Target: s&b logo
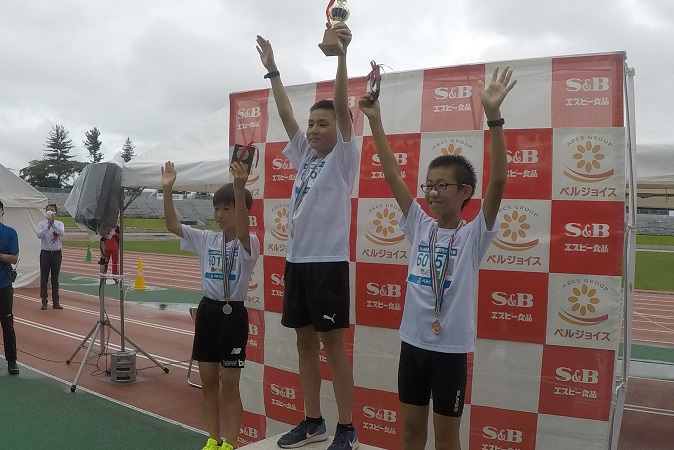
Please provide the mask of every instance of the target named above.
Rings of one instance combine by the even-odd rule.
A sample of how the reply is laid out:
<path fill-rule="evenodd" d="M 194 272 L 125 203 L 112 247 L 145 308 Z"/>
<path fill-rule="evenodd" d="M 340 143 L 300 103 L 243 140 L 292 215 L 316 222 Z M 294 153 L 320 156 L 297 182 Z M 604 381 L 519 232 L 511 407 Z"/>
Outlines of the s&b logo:
<path fill-rule="evenodd" d="M 503 292 L 492 292 L 492 301 L 494 305 L 501 306 L 511 306 L 515 307 L 528 308 L 533 307 L 533 294 L 527 293 L 516 293 L 510 294 Z"/>
<path fill-rule="evenodd" d="M 610 228 L 608 224 L 585 224 L 585 225 L 578 223 L 567 223 L 565 227 L 566 231 L 566 236 L 573 237 L 607 238 L 609 237 L 609 230 Z"/>
<path fill-rule="evenodd" d="M 286 399 L 296 399 L 296 392 L 294 389 L 286 387 L 282 387 L 272 383 L 271 386 L 271 390 L 274 395 L 279 396 Z"/>
<path fill-rule="evenodd" d="M 598 376 L 599 372 L 595 370 L 587 369 L 579 369 L 575 370 L 565 367 L 558 367 L 556 370 L 556 380 L 564 382 L 573 382 L 587 384 L 597 384 L 599 381 Z"/>
<path fill-rule="evenodd" d="M 274 273 L 271 274 L 271 278 L 272 284 L 273 284 L 277 286 L 284 286 L 284 277 L 281 275 Z"/>
<path fill-rule="evenodd" d="M 574 78 L 566 80 L 566 87 L 567 91 L 572 92 L 594 92 L 607 91 L 610 87 L 609 82 L 609 78 L 603 77 L 594 77 L 586 79 Z"/>
<path fill-rule="evenodd" d="M 458 86 L 450 88 L 444 87 L 440 87 L 435 89 L 435 99 L 438 100 L 455 99 L 459 99 L 468 98 L 472 96 L 472 86 L 467 85 L 465 86 Z"/>
<path fill-rule="evenodd" d="M 253 324 L 249 324 L 249 334 L 254 336 L 258 336 L 259 334 L 259 330 L 257 325 Z"/>
<path fill-rule="evenodd" d="M 398 298 L 402 296 L 402 290 L 400 285 L 392 284 L 380 284 L 371 282 L 367 283 L 366 287 L 368 294 L 376 296 L 380 296 Z"/>
<path fill-rule="evenodd" d="M 252 107 L 254 108 L 249 108 L 247 109 L 243 108 L 239 108 L 237 111 L 237 115 L 239 119 L 250 118 L 256 118 L 261 116 L 261 108 L 259 107 Z"/>
<path fill-rule="evenodd" d="M 397 421 L 397 415 L 395 411 L 380 408 L 378 409 L 368 406 L 363 406 L 363 413 L 367 418 L 371 419 L 375 419 L 383 421 L 392 423 Z"/>
<path fill-rule="evenodd" d="M 397 162 L 400 166 L 404 166 L 407 164 L 407 160 L 408 156 L 407 153 L 394 153 Z M 375 153 L 372 157 L 372 161 L 373 165 L 377 166 L 381 166 L 379 155 Z"/>
<path fill-rule="evenodd" d="M 523 164 L 533 164 L 538 162 L 538 150 L 534 149 L 523 149 L 515 152 L 508 150 L 506 154 L 507 160 L 508 163 Z"/>
<path fill-rule="evenodd" d="M 259 434 L 257 430 L 258 429 L 256 429 L 252 427 L 243 427 L 243 425 L 240 429 L 240 434 L 244 435 L 252 439 L 257 439 Z"/>
<path fill-rule="evenodd" d="M 484 426 L 483 429 L 483 437 L 492 440 L 498 440 L 504 442 L 521 443 L 523 434 L 522 431 L 513 429 L 499 429 L 494 427 Z"/>

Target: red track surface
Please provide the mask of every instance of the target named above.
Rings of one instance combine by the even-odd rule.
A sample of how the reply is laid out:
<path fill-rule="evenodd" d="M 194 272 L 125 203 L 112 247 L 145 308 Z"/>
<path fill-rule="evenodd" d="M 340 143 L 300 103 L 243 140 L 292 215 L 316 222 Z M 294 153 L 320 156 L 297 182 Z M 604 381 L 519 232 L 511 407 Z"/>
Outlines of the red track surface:
<path fill-rule="evenodd" d="M 100 380 L 103 375 L 98 369 L 105 369 L 106 358 L 92 359 L 86 364 L 77 385 L 158 415 L 203 430 L 200 392 L 186 383 L 186 374 L 193 334 L 193 322 L 187 313 L 127 303 L 125 307 L 125 334 L 163 364 L 169 364 L 168 374 L 139 353 L 137 359 L 138 377 L 146 381 L 118 387 Z M 39 290 L 35 288 L 16 289 L 14 307 L 20 363 L 27 365 L 72 383 L 75 378 L 85 351 L 81 348 L 70 365 L 65 363 L 96 324 L 99 316 L 99 301 L 95 297 L 63 291 L 60 298 L 65 310 L 40 310 Z M 624 450 L 637 449 L 641 450 L 674 448 L 674 382 L 645 379 L 630 379 L 619 449 Z M 146 284 L 199 292 L 201 288 L 196 259 L 191 257 L 141 254 L 125 252 L 125 269 L 133 285 L 139 257 L 143 260 Z M 674 295 L 655 293 L 636 293 L 634 309 L 634 343 L 674 347 Z M 86 249 L 66 248 L 64 254 L 62 270 L 67 273 L 98 277 L 98 264 L 85 261 Z M 119 327 L 119 308 L 116 290 L 111 285 L 106 292 L 112 301 L 106 302 L 106 310 L 112 324 Z M 110 351 L 116 351 L 120 339 L 113 331 L 110 335 Z"/>

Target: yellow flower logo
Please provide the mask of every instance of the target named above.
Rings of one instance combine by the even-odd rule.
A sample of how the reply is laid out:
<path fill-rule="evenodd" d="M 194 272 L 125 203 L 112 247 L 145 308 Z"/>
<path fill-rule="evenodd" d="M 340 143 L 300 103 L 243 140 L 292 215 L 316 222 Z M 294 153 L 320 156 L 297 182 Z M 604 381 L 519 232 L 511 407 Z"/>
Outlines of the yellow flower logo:
<path fill-rule="evenodd" d="M 277 216 L 274 220 L 276 227 L 277 231 L 283 234 L 286 234 L 288 227 L 288 211 L 285 207 L 278 211 L 277 212 Z"/>
<path fill-rule="evenodd" d="M 601 149 L 601 145 L 593 145 L 591 141 L 588 140 L 584 145 L 578 145 L 577 148 L 578 152 L 573 155 L 573 159 L 578 160 L 576 168 L 580 169 L 584 168 L 587 173 L 591 172 L 593 168 L 598 170 L 601 166 L 600 161 L 604 159 L 604 155 L 600 153 Z"/>
<path fill-rule="evenodd" d="M 521 238 L 522 239 L 526 238 L 527 235 L 525 230 L 529 230 L 530 226 L 526 221 L 527 216 L 524 214 L 520 215 L 518 211 L 515 211 L 511 214 L 505 214 L 503 223 L 501 223 L 501 228 L 504 230 L 502 234 L 504 238 L 509 238 L 514 242 Z"/>
<path fill-rule="evenodd" d="M 595 313 L 596 311 L 595 305 L 596 305 L 601 301 L 595 296 L 597 292 L 594 288 L 590 289 L 585 283 L 579 288 L 572 288 L 573 295 L 568 298 L 568 300 L 571 304 L 571 311 L 578 312 L 581 316 L 585 316 L 588 313 Z"/>
<path fill-rule="evenodd" d="M 372 222 L 376 227 L 375 232 L 384 236 L 385 237 L 395 232 L 395 227 L 398 223 L 398 220 L 395 219 L 395 212 L 386 208 L 382 211 L 376 213 L 376 219 Z"/>
<path fill-rule="evenodd" d="M 461 153 L 462 149 L 461 147 L 455 147 L 454 144 L 450 144 L 447 148 L 442 148 L 440 152 L 444 155 L 449 155 L 451 154 L 458 155 Z"/>

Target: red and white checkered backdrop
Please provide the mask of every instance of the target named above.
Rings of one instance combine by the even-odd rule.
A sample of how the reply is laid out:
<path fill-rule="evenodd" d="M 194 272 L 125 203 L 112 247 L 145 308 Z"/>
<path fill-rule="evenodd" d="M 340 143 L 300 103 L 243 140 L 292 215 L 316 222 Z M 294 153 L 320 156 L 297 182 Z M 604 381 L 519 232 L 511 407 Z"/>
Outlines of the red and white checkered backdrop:
<path fill-rule="evenodd" d="M 625 203 L 624 52 L 488 63 L 386 74 L 382 84 L 381 104 L 385 129 L 408 185 L 425 207 L 420 186 L 430 161 L 440 154 L 463 154 L 472 161 L 478 171 L 477 193 L 464 212 L 464 218 L 471 221 L 479 210 L 489 168 L 489 137 L 477 91 L 478 80 L 488 81 L 495 66 L 510 65 L 518 82 L 502 106 L 508 159 L 508 181 L 499 216 L 501 228 L 482 263 L 476 305 L 476 351 L 469 356 L 468 388 L 461 435 L 464 448 L 485 450 L 574 448 L 601 449 L 608 447 L 616 360 L 621 327 L 621 281 Z M 290 191 L 296 172 L 281 152 L 288 141 L 269 89 L 231 94 L 230 146 L 255 141 L 261 155 L 247 185 L 255 198 L 250 225 L 262 242 L 262 252 L 249 287 L 250 335 L 242 386 L 245 415 L 240 442 L 252 442 L 280 433 L 304 417 L 294 331 L 280 326 Z M 349 103 L 354 115 L 356 135 L 362 146 L 360 173 L 352 195 L 351 272 L 352 303 L 348 347 L 355 378 L 354 422 L 362 442 L 387 449 L 400 449 L 401 420 L 397 398 L 398 328 L 404 303 L 406 270 L 410 247 L 398 226 L 402 215 L 384 179 L 367 122 L 357 106 L 357 100 L 367 90 L 365 77 L 349 81 Z M 310 105 L 333 94 L 333 81 L 287 87 L 299 124 L 305 126 Z M 337 416 L 329 370 L 323 355 L 322 405 L 330 427 L 336 424 Z"/>

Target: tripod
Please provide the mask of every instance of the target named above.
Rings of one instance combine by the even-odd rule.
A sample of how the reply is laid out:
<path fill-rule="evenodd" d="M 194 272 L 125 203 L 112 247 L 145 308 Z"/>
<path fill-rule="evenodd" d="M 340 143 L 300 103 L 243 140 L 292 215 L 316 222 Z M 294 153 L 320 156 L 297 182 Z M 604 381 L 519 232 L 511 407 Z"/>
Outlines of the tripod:
<path fill-rule="evenodd" d="M 65 363 L 70 364 L 81 348 L 85 348 L 85 344 L 91 339 L 89 343 L 86 347 L 86 351 L 70 390 L 72 392 L 76 391 L 77 384 L 83 370 L 86 362 L 89 358 L 95 343 L 97 334 L 99 339 L 100 349 L 97 355 L 104 355 L 106 348 L 104 327 L 108 327 L 119 335 L 121 339 L 121 351 L 124 352 L 125 348 L 125 341 L 132 345 L 136 350 L 144 355 L 156 365 L 168 373 L 169 369 L 163 365 L 152 356 L 146 352 L 132 340 L 124 334 L 124 292 L 122 271 L 120 269 L 120 308 L 121 330 L 113 325 L 106 316 L 104 307 L 106 278 L 105 269 L 107 261 L 103 249 L 105 238 L 101 238 L 101 257 L 99 261 L 100 270 L 99 283 L 99 318 L 96 324 L 79 345 L 75 351 Z"/>

